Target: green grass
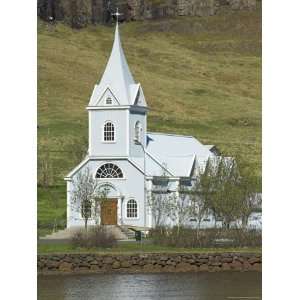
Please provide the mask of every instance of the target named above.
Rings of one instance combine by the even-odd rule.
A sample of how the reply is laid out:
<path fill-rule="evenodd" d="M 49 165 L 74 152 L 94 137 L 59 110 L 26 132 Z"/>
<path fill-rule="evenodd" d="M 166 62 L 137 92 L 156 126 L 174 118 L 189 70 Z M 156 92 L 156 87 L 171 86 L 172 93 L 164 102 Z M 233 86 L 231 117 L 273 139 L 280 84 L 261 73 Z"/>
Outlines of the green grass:
<path fill-rule="evenodd" d="M 55 253 L 91 253 L 114 254 L 122 254 L 145 253 L 212 253 L 219 252 L 217 253 L 230 252 L 257 253 L 261 253 L 261 248 L 183 248 L 165 247 L 146 243 L 126 242 L 121 242 L 116 247 L 108 249 L 94 248 L 90 249 L 80 248 L 76 248 L 71 245 L 67 244 L 38 244 L 38 254 Z"/>
<path fill-rule="evenodd" d="M 65 223 L 64 221 L 66 218 L 66 187 L 62 185 L 58 186 L 54 186 L 47 189 L 38 187 L 38 193 L 37 197 L 38 201 L 37 203 L 38 215 L 38 236 L 43 236 L 52 232 L 54 220 L 56 219 L 60 227 L 64 227 Z M 49 197 L 49 189 L 51 194 L 54 189 L 55 193 L 56 201 L 56 205 L 53 201 L 53 198 Z"/>
<path fill-rule="evenodd" d="M 192 135 L 205 144 L 215 144 L 224 155 L 240 154 L 252 163 L 254 173 L 261 177 L 261 11 L 257 10 L 252 12 L 239 12 L 208 17 L 183 17 L 153 21 L 133 22 L 120 25 L 121 36 L 126 56 L 135 79 L 142 84 L 147 102 L 150 109 L 148 120 L 148 130 L 181 134 Z M 111 50 L 114 27 L 90 26 L 79 31 L 60 24 L 52 26 L 39 21 L 38 26 L 38 137 L 39 157 L 49 150 L 54 170 L 54 183 L 58 190 L 60 205 L 56 210 L 48 203 L 46 190 L 39 188 L 38 201 L 38 222 L 42 224 L 53 222 L 55 216 L 63 220 L 66 202 L 65 190 L 63 178 L 79 161 L 70 152 L 75 139 L 79 141 L 88 135 L 88 115 L 85 109 L 94 86 L 100 79 Z"/>

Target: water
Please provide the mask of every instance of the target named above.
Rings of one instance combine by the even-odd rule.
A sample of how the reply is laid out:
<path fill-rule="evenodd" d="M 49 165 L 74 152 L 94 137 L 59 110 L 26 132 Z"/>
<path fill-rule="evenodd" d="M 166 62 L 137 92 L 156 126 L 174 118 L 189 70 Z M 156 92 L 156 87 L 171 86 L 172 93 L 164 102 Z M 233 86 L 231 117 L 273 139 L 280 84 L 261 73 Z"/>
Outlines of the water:
<path fill-rule="evenodd" d="M 193 299 L 206 300 L 237 300 L 241 299 L 246 300 L 250 300 L 261 299 L 261 273 L 255 272 L 222 272 L 218 273 L 176 273 L 154 274 L 114 274 L 78 275 L 42 276 L 38 277 L 38 300 L 120 300 L 149 300 L 172 299 L 189 300 Z"/>

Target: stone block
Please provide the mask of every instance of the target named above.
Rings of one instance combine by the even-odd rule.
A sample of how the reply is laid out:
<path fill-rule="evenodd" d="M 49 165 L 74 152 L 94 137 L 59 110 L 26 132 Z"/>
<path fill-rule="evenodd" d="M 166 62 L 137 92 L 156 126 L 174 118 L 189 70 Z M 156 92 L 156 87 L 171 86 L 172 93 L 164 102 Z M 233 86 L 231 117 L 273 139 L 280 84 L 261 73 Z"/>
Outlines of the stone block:
<path fill-rule="evenodd" d="M 195 270 L 195 268 L 196 268 L 198 267 L 185 262 L 181 262 L 176 265 L 176 270 L 177 270 L 181 272 L 187 272 Z"/>
<path fill-rule="evenodd" d="M 240 262 L 236 260 L 231 263 L 231 268 L 234 270 L 239 271 L 243 270 L 243 264 Z"/>
<path fill-rule="evenodd" d="M 140 265 L 138 266 L 142 266 L 146 265 L 146 261 L 144 260 L 140 260 L 138 264 Z"/>
<path fill-rule="evenodd" d="M 230 263 L 234 260 L 233 259 L 232 257 L 223 257 L 222 259 L 221 257 L 221 262 L 224 263 Z"/>
<path fill-rule="evenodd" d="M 142 269 L 144 272 L 155 272 L 159 270 L 157 269 L 161 270 L 161 267 L 159 265 L 145 264 Z"/>
<path fill-rule="evenodd" d="M 251 268 L 251 264 L 247 261 L 244 261 L 243 264 L 244 270 L 249 270 Z"/>
<path fill-rule="evenodd" d="M 221 267 L 223 271 L 227 271 L 231 270 L 230 264 L 226 262 L 222 264 L 222 267 Z"/>
<path fill-rule="evenodd" d="M 209 270 L 212 272 L 218 272 L 222 270 L 221 266 L 211 266 L 213 267 Z"/>
<path fill-rule="evenodd" d="M 94 260 L 95 258 L 91 256 L 87 256 L 86 258 L 85 256 L 85 261 L 90 262 Z"/>
<path fill-rule="evenodd" d="M 208 263 L 208 259 L 206 258 L 201 258 L 197 259 L 197 263 L 198 262 L 202 264 Z"/>
<path fill-rule="evenodd" d="M 119 269 L 121 267 L 121 263 L 118 261 L 114 261 L 112 265 L 112 268 L 115 269 Z"/>
<path fill-rule="evenodd" d="M 161 256 L 160 259 L 162 261 L 167 261 L 169 258 L 166 256 Z"/>
<path fill-rule="evenodd" d="M 163 272 L 175 272 L 176 271 L 176 267 L 172 265 L 166 265 L 166 266 L 162 268 Z"/>
<path fill-rule="evenodd" d="M 128 261 L 122 261 L 121 263 L 121 267 L 124 268 L 129 268 L 131 265 L 132 264 Z"/>
<path fill-rule="evenodd" d="M 91 270 L 96 271 L 100 269 L 101 268 L 97 265 L 91 265 L 91 269 L 90 267 Z"/>
<path fill-rule="evenodd" d="M 86 262 L 82 261 L 81 261 L 78 266 L 81 268 L 87 267 L 88 269 L 90 266 L 90 264 Z"/>
<path fill-rule="evenodd" d="M 181 256 L 176 256 L 176 257 L 172 259 L 176 262 L 181 262 L 182 260 Z"/>
<path fill-rule="evenodd" d="M 114 261 L 112 257 L 108 256 L 104 258 L 103 261 L 104 264 L 112 264 Z"/>
<path fill-rule="evenodd" d="M 209 268 L 208 264 L 201 264 L 199 268 L 199 271 L 208 271 L 209 269 Z"/>
<path fill-rule="evenodd" d="M 261 258 L 257 257 L 253 257 L 249 259 L 248 260 L 248 261 L 250 264 L 261 263 Z"/>
<path fill-rule="evenodd" d="M 255 264 L 251 265 L 250 270 L 255 271 L 261 272 L 262 271 L 262 267 L 261 263 L 253 263 Z"/>
<path fill-rule="evenodd" d="M 71 272 L 73 268 L 73 264 L 71 263 L 65 262 L 61 262 L 63 263 L 60 263 L 59 267 L 59 271 L 67 272 Z"/>
<path fill-rule="evenodd" d="M 187 259 L 187 263 L 191 264 L 195 264 L 196 263 L 195 259 L 191 258 L 189 259 Z"/>
<path fill-rule="evenodd" d="M 45 264 L 48 266 L 48 269 L 57 269 L 59 266 L 60 262 L 58 261 L 49 261 Z"/>

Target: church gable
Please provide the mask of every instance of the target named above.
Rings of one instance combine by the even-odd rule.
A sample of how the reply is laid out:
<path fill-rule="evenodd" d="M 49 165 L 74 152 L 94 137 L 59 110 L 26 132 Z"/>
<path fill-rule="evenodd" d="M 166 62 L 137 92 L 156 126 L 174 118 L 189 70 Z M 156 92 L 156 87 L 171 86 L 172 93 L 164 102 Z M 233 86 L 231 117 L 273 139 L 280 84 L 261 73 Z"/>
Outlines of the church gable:
<path fill-rule="evenodd" d="M 147 105 L 144 95 L 141 85 L 139 83 L 139 87 L 135 95 L 134 105 L 140 106 L 144 106 L 146 107 Z"/>
<path fill-rule="evenodd" d="M 197 176 L 198 176 L 199 172 L 199 165 L 197 161 L 196 157 L 194 157 L 193 163 L 191 168 L 190 175 L 189 177 L 194 178 Z"/>
<path fill-rule="evenodd" d="M 99 98 L 99 99 L 96 104 L 96 106 L 109 106 L 120 105 L 119 101 L 117 99 L 113 93 L 110 89 L 111 88 L 107 87 L 103 94 Z"/>

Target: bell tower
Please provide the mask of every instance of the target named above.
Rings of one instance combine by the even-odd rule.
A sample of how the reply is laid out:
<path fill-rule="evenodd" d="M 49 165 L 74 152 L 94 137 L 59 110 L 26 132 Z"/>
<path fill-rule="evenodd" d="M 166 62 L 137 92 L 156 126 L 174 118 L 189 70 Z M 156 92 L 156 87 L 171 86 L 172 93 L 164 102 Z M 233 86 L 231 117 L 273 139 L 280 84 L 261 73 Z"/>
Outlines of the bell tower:
<path fill-rule="evenodd" d="M 110 157 L 114 158 L 134 156 L 135 157 L 143 156 L 143 150 L 140 144 L 146 147 L 147 114 L 148 108 L 141 85 L 135 82 L 128 65 L 122 47 L 119 32 L 119 26 L 117 21 L 115 32 L 113 47 L 107 64 L 105 70 L 99 83 L 95 85 L 87 108 L 89 116 L 89 157 Z"/>

